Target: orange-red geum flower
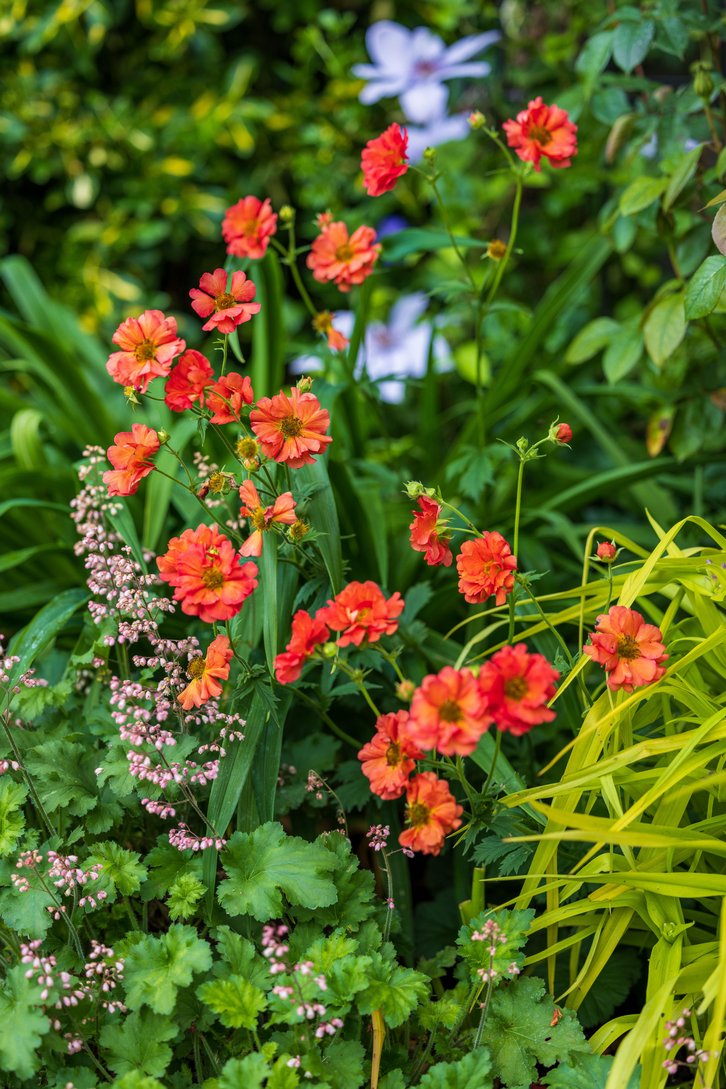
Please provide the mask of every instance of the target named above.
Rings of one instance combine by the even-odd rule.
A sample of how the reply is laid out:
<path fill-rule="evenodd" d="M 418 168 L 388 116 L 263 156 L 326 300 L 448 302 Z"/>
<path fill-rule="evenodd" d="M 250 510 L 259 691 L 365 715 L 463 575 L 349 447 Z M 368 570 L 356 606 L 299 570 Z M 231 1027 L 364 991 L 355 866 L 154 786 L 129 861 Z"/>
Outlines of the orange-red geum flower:
<path fill-rule="evenodd" d="M 239 422 L 242 406 L 252 404 L 254 400 L 254 395 L 250 378 L 246 375 L 242 376 L 237 372 L 230 372 L 209 386 L 206 397 L 206 405 L 213 413 L 209 423 L 220 424 L 226 424 L 234 422 Z"/>
<path fill-rule="evenodd" d="M 461 826 L 462 807 L 457 803 L 445 781 L 440 779 L 432 772 L 423 772 L 412 779 L 408 785 L 406 793 L 407 804 L 406 811 L 406 820 L 409 827 L 399 835 L 399 842 L 403 847 L 426 854 L 439 855 L 447 834 Z"/>
<path fill-rule="evenodd" d="M 407 129 L 394 122 L 378 137 L 369 141 L 362 152 L 361 163 L 364 179 L 364 186 L 368 194 L 374 197 L 379 196 L 393 189 L 399 177 L 406 173 L 409 165 L 407 156 L 408 136 Z"/>
<path fill-rule="evenodd" d="M 607 686 L 614 691 L 621 688 L 630 693 L 634 688 L 647 685 L 661 678 L 667 669 L 660 664 L 668 658 L 661 630 L 654 625 L 647 623 L 640 613 L 624 606 L 614 605 L 608 613 L 597 616 L 595 632 L 590 635 L 590 643 L 582 649 L 596 662 L 604 667 L 608 675 Z"/>
<path fill-rule="evenodd" d="M 509 145 L 521 160 L 533 163 L 535 171 L 541 171 L 540 161 L 544 155 L 555 169 L 570 167 L 571 157 L 577 154 L 577 126 L 569 120 L 568 113 L 555 105 L 551 106 L 544 105 L 540 95 L 528 103 L 528 108 L 520 112 L 514 120 L 505 120 L 503 127 Z"/>
<path fill-rule="evenodd" d="M 220 696 L 222 692 L 222 681 L 229 677 L 231 660 L 233 653 L 229 639 L 223 635 L 219 635 L 210 644 L 205 655 L 193 658 L 188 665 L 187 673 L 191 680 L 189 684 L 177 697 L 183 708 L 188 712 L 194 707 L 200 707 L 211 698 Z"/>
<path fill-rule="evenodd" d="M 317 398 L 310 392 L 302 392 L 293 386 L 288 397 L 283 391 L 271 398 L 261 397 L 250 415 L 250 426 L 260 443 L 264 454 L 278 462 L 284 462 L 294 469 L 314 462 L 313 454 L 321 454 L 332 440 L 326 433 L 330 420 L 328 411 L 322 408 Z"/>
<path fill-rule="evenodd" d="M 376 642 L 384 635 L 391 635 L 397 630 L 399 617 L 405 605 L 398 591 L 387 600 L 378 586 L 373 581 L 355 582 L 350 583 L 322 608 L 315 615 L 324 621 L 332 631 L 341 632 L 337 644 L 342 647 L 352 644 L 358 646 L 365 640 Z"/>
<path fill-rule="evenodd" d="M 362 765 L 361 770 L 370 782 L 371 791 L 386 801 L 400 797 L 405 791 L 410 775 L 415 769 L 415 761 L 424 755 L 408 734 L 406 729 L 410 714 L 404 710 L 393 713 L 383 714 L 376 720 L 374 737 L 357 753 Z"/>
<path fill-rule="evenodd" d="M 469 668 L 457 669 L 446 665 L 438 674 L 427 675 L 414 693 L 411 704 L 408 733 L 421 749 L 434 750 L 446 755 L 467 755 L 473 752 L 481 737 L 493 720 L 475 677 Z"/>
<path fill-rule="evenodd" d="M 253 301 L 256 291 L 254 283 L 241 271 L 233 272 L 228 286 L 228 273 L 222 268 L 217 268 L 214 272 L 203 274 L 199 282 L 199 288 L 191 289 L 189 293 L 192 300 L 192 308 L 200 317 L 208 319 L 202 327 L 204 331 L 210 331 L 216 328 L 220 333 L 229 334 L 239 325 L 248 321 L 260 311 L 260 303 Z"/>
<path fill-rule="evenodd" d="M 192 349 L 185 351 L 167 379 L 164 400 L 168 408 L 177 412 L 187 411 L 196 402 L 203 404 L 206 390 L 214 381 L 214 374 L 208 359 L 201 353 Z"/>
<path fill-rule="evenodd" d="M 282 684 L 292 683 L 299 678 L 305 661 L 312 655 L 316 647 L 328 641 L 329 635 L 328 627 L 318 616 L 312 617 L 303 609 L 296 612 L 292 620 L 292 634 L 285 651 L 276 656 L 274 664 L 276 680 Z"/>
<path fill-rule="evenodd" d="M 484 602 L 490 595 L 495 595 L 496 606 L 504 604 L 507 594 L 513 589 L 516 566 L 516 557 L 512 555 L 510 545 L 498 531 L 484 532 L 483 537 L 465 541 L 457 558 L 457 567 L 459 574 L 459 591 L 464 594 L 466 601 L 471 604 Z"/>
<path fill-rule="evenodd" d="M 540 653 L 529 653 L 525 645 L 519 643 L 513 646 L 505 646 L 481 666 L 478 679 L 480 690 L 486 701 L 498 729 L 516 735 L 527 733 L 533 726 L 554 720 L 556 714 L 546 706 L 555 694 L 555 682 L 560 674 Z"/>
<path fill-rule="evenodd" d="M 426 563 L 432 566 L 441 565 L 449 567 L 453 559 L 448 537 L 441 535 L 446 530 L 447 522 L 439 518 L 443 509 L 440 503 L 426 495 L 420 495 L 418 499 L 419 511 L 412 512 L 414 517 L 410 527 L 410 543 L 413 550 L 424 553 Z"/>
<path fill-rule="evenodd" d="M 158 376 L 166 377 L 169 373 L 173 359 L 185 349 L 185 341 L 177 336 L 177 325 L 174 317 L 167 317 L 159 310 L 147 310 L 137 318 L 128 318 L 119 326 L 111 339 L 122 350 L 111 354 L 106 364 L 107 371 L 115 381 L 125 387 L 131 387 L 145 394 L 151 380 Z"/>
<path fill-rule="evenodd" d="M 187 529 L 181 535 L 170 540 L 167 553 L 157 558 L 157 563 L 162 579 L 174 587 L 174 599 L 181 603 L 182 611 L 187 615 L 198 616 L 203 622 L 226 621 L 237 615 L 246 599 L 257 586 L 257 566 L 251 562 L 241 564 L 239 555 L 228 538 L 214 526 L 201 525 L 194 529 Z"/>
<path fill-rule="evenodd" d="M 335 329 L 333 325 L 333 314 L 329 311 L 322 311 L 317 313 L 313 319 L 312 324 L 315 331 L 326 336 L 328 346 L 331 350 L 338 351 L 345 350 L 349 345 L 349 340 L 340 331 Z"/>
<path fill-rule="evenodd" d="M 222 225 L 222 234 L 227 246 L 227 253 L 235 256 L 256 259 L 262 258 L 266 252 L 271 238 L 277 231 L 277 214 L 273 212 L 269 198 L 262 201 L 251 195 L 243 198 L 226 210 Z"/>
<path fill-rule="evenodd" d="M 241 547 L 239 552 L 244 556 L 260 556 L 262 552 L 263 534 L 273 523 L 292 525 L 296 522 L 295 503 L 291 492 L 286 492 L 278 496 L 272 505 L 263 506 L 256 488 L 252 480 L 246 480 L 240 485 L 239 494 L 242 501 L 241 514 L 248 519 L 254 530 Z"/>
<path fill-rule="evenodd" d="M 369 227 L 360 225 L 349 237 L 347 225 L 340 221 L 334 221 L 323 226 L 321 232 L 314 241 L 306 262 L 318 282 L 334 282 L 341 292 L 348 293 L 352 286 L 362 284 L 372 272 L 381 250 L 381 245 L 376 242 L 376 231 Z"/>
<path fill-rule="evenodd" d="M 114 444 L 107 451 L 107 457 L 114 468 L 103 473 L 103 482 L 107 485 L 109 496 L 127 496 L 135 493 L 141 480 L 153 471 L 154 466 L 149 459 L 159 450 L 160 444 L 157 432 L 143 424 L 134 423 L 130 432 L 119 432 L 114 439 Z"/>

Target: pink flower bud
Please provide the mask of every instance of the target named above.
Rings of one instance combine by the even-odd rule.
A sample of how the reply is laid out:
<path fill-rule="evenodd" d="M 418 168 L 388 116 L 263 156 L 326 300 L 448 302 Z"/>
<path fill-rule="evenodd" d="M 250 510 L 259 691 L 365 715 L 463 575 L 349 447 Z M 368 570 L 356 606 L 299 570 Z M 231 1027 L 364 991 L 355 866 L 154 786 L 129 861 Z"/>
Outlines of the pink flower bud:
<path fill-rule="evenodd" d="M 610 541 L 602 541 L 597 545 L 596 555 L 599 560 L 606 563 L 612 563 L 617 554 L 617 549 L 614 542 Z"/>

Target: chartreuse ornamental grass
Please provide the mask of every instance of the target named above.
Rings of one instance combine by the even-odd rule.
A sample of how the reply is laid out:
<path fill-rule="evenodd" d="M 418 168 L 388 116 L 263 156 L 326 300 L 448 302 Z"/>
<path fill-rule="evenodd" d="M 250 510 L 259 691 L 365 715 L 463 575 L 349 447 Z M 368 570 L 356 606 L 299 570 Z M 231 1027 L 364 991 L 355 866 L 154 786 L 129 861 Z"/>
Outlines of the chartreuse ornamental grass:
<path fill-rule="evenodd" d="M 723 329 L 723 140 L 715 70 L 724 23 L 709 4 L 594 11 L 590 38 L 572 45 L 569 86 L 533 88 L 520 56 L 521 83 L 464 115 L 465 80 L 490 76 L 500 33 L 469 26 L 459 43 L 382 19 L 365 35 L 371 63 L 356 67 L 359 116 L 354 192 L 293 207 L 282 181 L 259 195 L 247 183 L 221 203 L 208 251 L 188 258 L 181 295 L 141 294 L 101 340 L 82 332 L 20 257 L 1 265 L 12 308 L 0 314 L 4 402 L 12 417 L 0 444 L 7 495 L 0 508 L 6 570 L 19 574 L 0 606 L 20 614 L 0 658 L 0 1081 L 4 1089 L 298 1089 L 723 1089 L 726 1004 L 725 679 L 726 538 L 717 517 L 723 396 L 715 371 Z M 659 72 L 692 46 L 700 52 L 688 77 Z M 313 34 L 346 95 L 340 58 Z M 377 120 L 361 108 L 395 96 Z M 406 212 L 391 234 L 382 210 Z M 536 71 L 555 63 L 542 42 Z"/>

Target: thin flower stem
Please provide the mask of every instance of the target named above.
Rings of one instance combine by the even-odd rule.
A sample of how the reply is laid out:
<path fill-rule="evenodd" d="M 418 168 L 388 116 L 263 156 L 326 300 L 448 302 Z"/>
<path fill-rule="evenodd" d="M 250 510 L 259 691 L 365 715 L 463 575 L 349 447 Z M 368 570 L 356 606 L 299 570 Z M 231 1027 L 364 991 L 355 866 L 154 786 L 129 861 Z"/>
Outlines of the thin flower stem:
<path fill-rule="evenodd" d="M 384 926 L 384 934 L 383 939 L 385 943 L 389 940 L 393 915 L 393 877 L 388 858 L 387 853 L 384 848 L 381 852 L 383 859 L 387 880 L 387 890 L 388 896 L 387 905 L 388 909 Z"/>
<path fill-rule="evenodd" d="M 449 509 L 461 519 L 477 536 L 482 536 L 481 532 L 475 524 L 468 518 L 456 507 L 448 501 L 441 499 L 442 506 L 443 506 Z"/>
<path fill-rule="evenodd" d="M 303 281 L 297 266 L 295 232 L 294 220 L 291 220 L 288 225 L 289 239 L 289 247 L 287 252 L 283 258 L 283 262 L 289 267 L 293 280 L 303 302 L 311 316 L 314 318 L 318 312 Z"/>
<path fill-rule="evenodd" d="M 521 506 L 525 458 L 520 456 L 517 484 L 515 507 L 513 542 L 513 554 L 518 561 L 519 532 L 521 513 Z M 515 600 L 513 591 L 510 595 L 509 624 L 508 640 L 511 644 L 514 635 L 515 623 Z"/>
<path fill-rule="evenodd" d="M 406 679 L 398 664 L 396 656 L 390 653 L 379 645 L 376 648 L 381 655 L 393 668 L 400 682 L 406 681 Z"/>
<path fill-rule="evenodd" d="M 568 663 L 571 669 L 573 663 L 572 656 L 564 639 L 556 627 L 552 624 L 547 616 L 542 609 L 537 599 L 530 586 L 523 581 L 521 579 L 518 584 L 522 585 L 528 595 L 532 601 L 540 617 L 557 639 L 565 654 Z"/>
<path fill-rule="evenodd" d="M 424 175 L 428 179 L 440 210 L 445 229 L 449 237 L 455 252 L 474 291 L 478 294 L 479 289 L 477 284 L 463 254 L 460 249 L 450 224 L 446 207 L 437 184 L 436 177 L 429 175 Z"/>
<path fill-rule="evenodd" d="M 226 368 L 228 355 L 228 342 L 229 336 L 224 334 L 223 341 L 223 350 L 221 369 L 221 376 L 224 376 Z"/>
<path fill-rule="evenodd" d="M 473 1050 L 480 1046 L 482 1037 L 486 1023 L 491 995 L 493 988 L 493 981 L 490 977 L 488 984 L 486 995 L 483 1005 L 476 1034 L 473 1045 Z"/>
<path fill-rule="evenodd" d="M 19 766 L 26 782 L 34 805 L 42 822 L 51 837 L 55 836 L 57 832 L 53 826 L 37 791 L 33 780 L 23 761 L 22 756 L 15 742 L 8 720 L 8 711 L 2 715 L 2 723 L 4 732 L 12 750 L 14 760 Z"/>
<path fill-rule="evenodd" d="M 357 750 L 361 747 L 359 742 L 337 725 L 331 717 L 317 704 L 315 700 L 302 690 L 298 689 L 295 694 L 313 708 L 320 716 L 336 736 Z"/>

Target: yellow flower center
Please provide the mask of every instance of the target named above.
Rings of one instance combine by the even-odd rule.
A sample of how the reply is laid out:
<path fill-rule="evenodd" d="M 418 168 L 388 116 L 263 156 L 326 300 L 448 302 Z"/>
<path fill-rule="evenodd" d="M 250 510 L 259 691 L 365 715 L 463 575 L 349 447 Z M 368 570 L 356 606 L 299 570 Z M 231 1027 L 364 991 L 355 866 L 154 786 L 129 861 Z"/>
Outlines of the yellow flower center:
<path fill-rule="evenodd" d="M 206 665 L 206 661 L 204 657 L 197 657 L 190 662 L 187 669 L 187 675 L 192 679 L 197 679 L 201 677 L 205 671 Z"/>
<path fill-rule="evenodd" d="M 453 700 L 446 700 L 441 706 L 439 710 L 439 718 L 444 722 L 456 723 L 461 717 L 461 709 L 458 703 Z"/>
<path fill-rule="evenodd" d="M 148 339 L 144 340 L 138 344 L 134 350 L 134 355 L 138 362 L 145 362 L 155 357 L 156 345 Z"/>
<path fill-rule="evenodd" d="M 215 306 L 218 311 L 227 309 L 237 305 L 237 301 L 234 296 L 228 293 L 223 293 L 215 298 Z"/>
<path fill-rule="evenodd" d="M 641 651 L 639 643 L 633 637 L 626 635 L 622 635 L 618 638 L 617 645 L 617 653 L 618 657 L 628 660 L 633 660 L 641 657 Z"/>
<path fill-rule="evenodd" d="M 344 243 L 336 249 L 335 256 L 337 260 L 343 262 L 350 261 L 354 255 L 354 251 L 352 247 L 349 243 Z"/>
<path fill-rule="evenodd" d="M 386 751 L 386 762 L 389 767 L 396 767 L 401 761 L 401 754 L 400 745 L 396 743 L 391 743 Z"/>
<path fill-rule="evenodd" d="M 213 567 L 206 570 L 202 576 L 202 582 L 207 589 L 216 590 L 220 588 L 224 585 L 225 579 L 223 574 L 218 567 Z"/>
<path fill-rule="evenodd" d="M 280 424 L 280 430 L 285 438 L 297 437 L 301 435 L 304 425 L 302 419 L 295 415 L 290 415 L 283 418 Z"/>
<path fill-rule="evenodd" d="M 253 439 L 245 437 L 239 439 L 236 445 L 236 450 L 239 456 L 243 459 L 249 459 L 255 457 L 258 452 L 258 443 Z"/>
<path fill-rule="evenodd" d="M 409 823 L 415 827 L 419 827 L 428 823 L 430 815 L 430 808 L 420 803 L 416 803 L 408 807 L 407 814 L 407 819 Z"/>
<path fill-rule="evenodd" d="M 507 680 L 504 685 L 504 692 L 507 698 L 515 700 L 520 700 L 525 696 L 528 690 L 528 686 L 524 677 L 520 676 L 516 676 Z"/>
<path fill-rule="evenodd" d="M 545 146 L 550 143 L 553 137 L 551 132 L 543 126 L 539 125 L 535 125 L 530 127 L 528 134 L 529 139 L 537 141 L 541 146 Z"/>
<path fill-rule="evenodd" d="M 217 471 L 211 474 L 208 481 L 210 491 L 214 494 L 220 494 L 225 491 L 227 484 L 227 476 L 223 472 Z"/>
<path fill-rule="evenodd" d="M 266 528 L 265 519 L 265 508 L 259 507 L 253 511 L 249 517 L 251 523 L 255 530 L 263 530 Z"/>

